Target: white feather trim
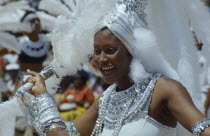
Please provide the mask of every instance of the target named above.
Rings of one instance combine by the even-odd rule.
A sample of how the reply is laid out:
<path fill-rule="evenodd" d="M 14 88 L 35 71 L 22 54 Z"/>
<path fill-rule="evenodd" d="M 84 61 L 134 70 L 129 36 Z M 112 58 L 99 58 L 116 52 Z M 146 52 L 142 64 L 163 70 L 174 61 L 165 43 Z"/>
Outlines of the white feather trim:
<path fill-rule="evenodd" d="M 13 13 L 11 12 L 16 12 L 17 9 L 31 10 L 31 8 L 28 3 L 27 1 L 20 1 L 16 2 L 13 2 L 1 7 L 0 8 L 0 15 L 4 14 Z"/>
<path fill-rule="evenodd" d="M 188 1 L 178 0 L 174 1 L 162 0 L 156 0 L 154 1 L 150 1 L 147 12 L 148 12 L 148 21 L 150 29 L 153 31 L 157 38 L 158 45 L 163 56 L 176 72 L 177 72 L 180 79 L 179 81 L 186 87 L 193 100 L 196 100 L 200 98 L 200 94 L 197 93 L 201 88 L 199 80 L 200 70 L 197 55 L 196 56 L 197 51 L 191 30 L 189 25 L 193 23 L 189 18 L 188 12 L 186 12 L 186 8 L 190 8 L 186 5 L 192 3 Z M 183 77 L 186 72 L 188 78 Z M 198 107 L 199 109 L 203 109 L 203 107 Z M 200 19 L 196 21 L 201 21 Z M 197 96 L 194 98 L 192 97 Z"/>
<path fill-rule="evenodd" d="M 138 58 L 141 62 L 147 71 L 147 72 L 152 73 L 159 73 L 169 77 L 173 79 L 178 80 L 179 78 L 176 72 L 169 64 L 165 59 L 161 53 L 155 37 L 153 33 L 149 30 L 143 29 L 138 29 L 134 31 L 134 36 L 136 40 L 136 45 L 134 50 L 135 52 L 134 56 Z"/>
<path fill-rule="evenodd" d="M 31 32 L 32 30 L 30 25 L 29 24 L 25 24 L 17 22 L 12 22 L 14 23 L 6 23 L 0 24 L 0 31 L 5 31 L 20 32 Z"/>
<path fill-rule="evenodd" d="M 189 18 L 191 26 L 197 37 L 199 42 L 202 42 L 204 44 L 203 48 L 204 54 L 206 58 L 210 58 L 210 37 L 210 29 L 208 29 L 210 25 L 210 15 L 208 11 L 208 7 L 205 6 L 201 1 L 197 0 L 186 0 L 185 2 L 184 0 L 186 6 L 185 11 L 187 13 L 187 17 Z M 210 64 L 210 59 L 207 59 L 208 63 Z"/>
<path fill-rule="evenodd" d="M 56 17 L 50 15 L 43 12 L 37 12 L 37 14 L 41 22 L 41 26 L 42 30 L 46 30 L 51 32 L 53 29 L 56 22 Z"/>
<path fill-rule="evenodd" d="M 20 46 L 18 42 L 16 37 L 8 33 L 4 32 L 0 32 L 0 46 L 6 48 L 10 50 L 12 50 L 19 54 L 20 52 Z"/>
<path fill-rule="evenodd" d="M 15 98 L 11 100 L 4 103 L 1 103 L 0 106 L 1 111 L 2 111 L 4 112 L 0 112 L 0 135 L 3 136 L 14 136 L 15 127 L 16 117 L 19 116 L 23 116 L 23 111 L 22 113 L 21 108 L 17 99 L 18 98 Z"/>
<path fill-rule="evenodd" d="M 130 78 L 134 81 L 134 83 L 138 84 L 136 83 L 140 83 L 149 76 L 149 73 L 147 73 L 140 61 L 139 59 L 135 58 L 133 58 L 131 63 L 130 66 L 130 75 L 129 73 Z"/>
<path fill-rule="evenodd" d="M 71 11 L 75 11 L 76 9 L 76 0 L 64 0 L 65 4 L 69 7 Z"/>
<path fill-rule="evenodd" d="M 199 80 L 200 71 L 196 53 L 196 49 L 194 40 L 192 35 L 191 28 L 192 26 L 200 41 L 200 35 L 202 38 L 206 38 L 205 32 L 209 31 L 208 27 L 204 24 L 209 24 L 206 18 L 209 17 L 205 14 L 201 13 L 206 9 L 197 7 L 201 7 L 200 0 L 175 0 L 177 1 L 169 0 L 152 0 L 154 1 L 149 1 L 149 5 L 147 10 L 148 14 L 148 23 L 150 28 L 154 33 L 156 35 L 158 44 L 162 53 L 164 57 L 177 72 L 180 79 L 179 81 L 186 87 L 188 91 L 191 96 L 193 101 L 199 110 L 203 112 L 203 106 L 200 101 L 201 95 L 201 91 L 200 93 L 201 88 Z M 186 131 L 183 127 L 179 125 L 177 132 L 177 136 L 190 136 L 193 134 L 186 133 Z M 195 4 L 192 3 L 198 3 L 198 6 Z M 206 50 L 209 53 L 210 52 Z"/>
<path fill-rule="evenodd" d="M 70 14 L 70 10 L 63 4 L 59 1 L 57 0 L 44 0 L 40 1 L 39 5 L 39 9 L 45 10 L 46 11 L 53 15 L 62 15 L 66 17 L 68 17 L 72 14 Z"/>

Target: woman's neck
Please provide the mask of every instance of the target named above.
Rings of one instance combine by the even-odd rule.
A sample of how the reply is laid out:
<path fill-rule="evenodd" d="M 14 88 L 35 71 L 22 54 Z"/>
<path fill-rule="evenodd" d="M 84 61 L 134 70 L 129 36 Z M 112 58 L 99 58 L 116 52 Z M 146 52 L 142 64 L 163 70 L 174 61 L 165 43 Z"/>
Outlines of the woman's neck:
<path fill-rule="evenodd" d="M 117 90 L 115 91 L 119 91 L 117 92 L 122 91 L 123 91 L 129 88 L 134 84 L 131 80 L 130 78 L 121 78 L 123 79 L 119 82 L 115 84 L 117 84 Z"/>
<path fill-rule="evenodd" d="M 28 37 L 31 41 L 35 42 L 39 40 L 39 35 L 34 33 L 30 33 L 29 35 L 28 33 Z"/>

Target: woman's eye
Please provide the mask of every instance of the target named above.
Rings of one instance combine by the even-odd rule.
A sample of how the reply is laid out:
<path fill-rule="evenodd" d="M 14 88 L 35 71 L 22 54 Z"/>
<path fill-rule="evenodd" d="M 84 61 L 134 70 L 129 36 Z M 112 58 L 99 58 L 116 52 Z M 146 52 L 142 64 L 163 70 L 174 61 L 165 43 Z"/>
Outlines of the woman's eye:
<path fill-rule="evenodd" d="M 114 54 L 117 50 L 118 49 L 112 48 L 108 48 L 106 51 L 107 54 Z"/>
<path fill-rule="evenodd" d="M 101 51 L 98 49 L 94 49 L 94 54 L 99 55 Z"/>

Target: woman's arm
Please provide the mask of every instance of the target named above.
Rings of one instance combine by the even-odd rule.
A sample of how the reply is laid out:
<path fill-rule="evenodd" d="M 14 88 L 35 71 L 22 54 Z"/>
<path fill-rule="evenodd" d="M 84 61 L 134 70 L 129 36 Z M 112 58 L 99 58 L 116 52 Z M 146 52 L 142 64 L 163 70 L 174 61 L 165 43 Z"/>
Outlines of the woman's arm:
<path fill-rule="evenodd" d="M 168 108 L 172 114 L 177 120 L 180 124 L 182 124 L 185 128 L 191 132 L 193 127 L 196 123 L 206 117 L 197 109 L 193 103 L 191 98 L 186 89 L 178 82 L 174 80 L 167 78 L 164 77 L 159 80 L 158 80 L 156 89 L 160 92 L 164 99 L 166 99 L 168 104 Z M 204 133 L 201 134 L 201 136 L 210 136 L 210 129 L 206 129 Z"/>
<path fill-rule="evenodd" d="M 207 115 L 208 110 L 210 106 L 210 89 L 209 87 L 206 98 L 205 104 L 204 108 L 205 106 L 205 114 Z"/>
<path fill-rule="evenodd" d="M 93 129 L 95 125 L 96 120 L 98 116 L 99 104 L 99 100 L 101 98 L 99 98 L 97 99 L 96 99 L 92 106 L 86 111 L 77 118 L 76 118 L 74 122 L 75 122 L 75 125 L 77 129 L 81 136 L 90 136 Z"/>

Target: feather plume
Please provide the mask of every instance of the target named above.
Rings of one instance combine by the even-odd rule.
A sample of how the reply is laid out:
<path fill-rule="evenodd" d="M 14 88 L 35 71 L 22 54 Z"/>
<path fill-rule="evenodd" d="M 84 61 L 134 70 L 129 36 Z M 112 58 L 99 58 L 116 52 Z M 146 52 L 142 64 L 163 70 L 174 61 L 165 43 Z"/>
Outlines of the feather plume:
<path fill-rule="evenodd" d="M 210 27 L 210 15 L 208 11 L 208 7 L 205 6 L 201 1 L 195 0 L 186 0 L 184 4 L 185 6 L 185 13 L 187 13 L 186 17 L 188 17 L 190 21 L 190 24 L 194 31 L 196 36 L 198 39 L 198 41 L 203 43 L 204 44 L 203 48 L 204 54 L 206 58 L 210 58 L 210 53 L 209 55 L 210 49 L 210 29 L 206 29 Z M 208 63 L 209 65 L 210 63 L 210 59 L 207 59 Z"/>
<path fill-rule="evenodd" d="M 140 83 L 149 76 L 149 75 L 148 71 L 147 73 L 144 67 L 141 63 L 139 59 L 135 58 L 133 58 L 131 63 L 130 68 L 131 69 L 129 74 L 130 78 L 135 82 L 133 83 Z"/>
<path fill-rule="evenodd" d="M 53 31 L 52 42 L 53 49 L 54 55 L 53 65 L 55 72 L 56 70 L 57 75 L 47 80 L 46 84 L 49 89 L 48 92 L 55 92 L 57 89 L 61 79 L 64 76 L 74 74 L 77 70 L 82 69 L 82 64 L 88 61 L 89 56 L 93 53 L 93 41 L 97 23 L 101 16 L 105 14 L 115 3 L 115 0 L 110 0 L 106 1 L 102 0 L 94 1 L 96 0 L 85 0 L 83 1 L 79 1 L 76 6 L 75 11 L 71 15 L 71 19 L 66 18 L 68 17 L 59 16 L 56 23 L 55 28 Z M 49 86 L 53 84 L 53 89 Z"/>
<path fill-rule="evenodd" d="M 74 16 L 75 17 L 70 20 L 64 17 L 59 17 L 58 20 L 57 24 L 54 31 L 53 32 L 53 38 L 52 42 L 55 60 L 54 66 L 55 68 L 59 68 L 59 66 L 63 66 L 64 70 L 57 72 L 61 75 L 71 74 L 76 72 L 77 70 L 82 68 L 82 63 L 86 62 L 88 59 L 87 57 L 93 53 L 93 40 L 96 27 L 98 21 L 101 16 L 106 13 L 106 11 L 110 9 L 112 7 L 113 3 L 112 1 L 110 6 L 109 4 L 105 4 L 102 0 L 97 1 L 97 2 L 93 0 L 86 0 L 84 1 L 80 1 L 78 2 L 76 11 L 74 12 Z M 69 59 L 64 59 L 64 58 L 68 58 Z M 85 48 L 85 50 L 81 49 Z M 108 5 L 106 6 L 103 5 Z"/>
<path fill-rule="evenodd" d="M 62 15 L 66 17 L 69 17 L 70 15 L 70 10 L 63 4 L 59 1 L 57 0 L 43 0 L 41 1 L 40 1 L 39 5 L 39 9 L 45 10 L 46 11 L 53 15 Z"/>
<path fill-rule="evenodd" d="M 37 12 L 37 14 L 41 22 L 41 24 L 42 30 L 46 30 L 51 32 L 53 29 L 56 22 L 56 17 L 53 16 L 45 13 L 43 12 Z"/>
<path fill-rule="evenodd" d="M 149 30 L 147 30 L 142 28 L 134 31 L 134 36 L 136 40 L 136 45 L 134 50 L 135 52 L 134 56 L 138 58 L 141 62 L 145 68 L 147 72 L 152 73 L 160 73 L 173 79 L 178 80 L 179 78 L 175 70 L 171 66 L 165 59 L 161 52 L 159 47 L 157 44 L 156 38 L 154 34 Z"/>
<path fill-rule="evenodd" d="M 197 90 L 201 90 L 201 87 L 199 83 L 199 76 L 200 70 L 197 55 L 196 56 L 197 51 L 193 37 L 193 35 L 190 29 L 188 13 L 186 11 L 186 1 L 180 0 L 175 1 L 161 0 L 154 1 L 150 1 L 148 11 L 148 21 L 150 29 L 152 30 L 157 38 L 157 42 L 160 48 L 160 50 L 164 57 L 172 67 L 178 74 L 180 81 L 187 89 L 189 93 L 194 101 L 200 100 L 200 95 L 201 93 Z M 203 106 L 197 106 L 202 112 Z M 199 105 L 201 104 L 196 103 Z"/>
<path fill-rule="evenodd" d="M 65 4 L 69 7 L 72 12 L 76 10 L 76 0 L 64 0 Z"/>
<path fill-rule="evenodd" d="M 0 31 L 4 31 L 19 32 L 31 32 L 32 30 L 30 25 L 29 24 L 25 24 L 17 22 L 11 22 L 9 23 L 0 23 Z"/>
<path fill-rule="evenodd" d="M 3 136 L 13 136 L 14 134 L 16 118 L 16 116 L 23 116 L 23 114 L 21 110 L 21 106 L 20 106 L 18 101 L 17 98 L 15 98 L 11 100 L 4 103 L 1 103 L 0 106 L 1 111 L 5 111 L 4 112 L 0 112 L 0 135 Z"/>
<path fill-rule="evenodd" d="M 199 0 L 178 0 L 174 1 L 164 0 L 155 0 L 149 2 L 149 6 L 147 11 L 148 13 L 148 23 L 150 28 L 154 33 L 157 38 L 157 42 L 160 48 L 160 50 L 163 56 L 177 73 L 179 77 L 179 81 L 185 86 L 191 96 L 194 103 L 199 110 L 203 112 L 204 107 L 200 101 L 201 95 L 201 86 L 199 80 L 200 70 L 198 62 L 197 54 L 197 50 L 195 44 L 192 32 L 190 27 L 194 27 L 196 35 L 206 43 L 208 43 L 206 36 L 208 36 L 209 30 L 206 29 L 209 21 L 203 16 L 207 17 L 209 16 L 205 14 L 201 14 L 205 9 Z M 182 136 L 183 134 L 187 136 L 191 136 L 192 134 L 188 134 L 180 124 L 177 130 L 177 135 Z"/>
<path fill-rule="evenodd" d="M 15 51 L 16 53 L 20 53 L 20 46 L 18 42 L 16 37 L 8 33 L 4 32 L 0 32 L 0 46 L 8 49 L 11 50 Z"/>
<path fill-rule="evenodd" d="M 2 14 L 6 14 L 14 12 L 16 12 L 17 9 L 31 10 L 31 8 L 28 3 L 29 2 L 23 1 L 16 1 L 18 2 L 13 2 L 8 4 L 4 6 L 1 6 L 0 8 L 0 12 L 1 16 Z"/>

